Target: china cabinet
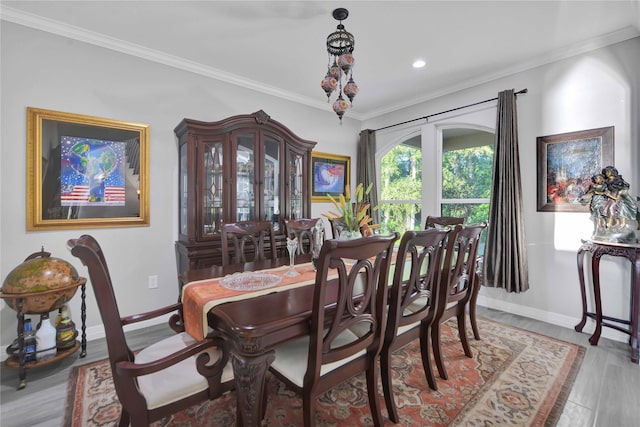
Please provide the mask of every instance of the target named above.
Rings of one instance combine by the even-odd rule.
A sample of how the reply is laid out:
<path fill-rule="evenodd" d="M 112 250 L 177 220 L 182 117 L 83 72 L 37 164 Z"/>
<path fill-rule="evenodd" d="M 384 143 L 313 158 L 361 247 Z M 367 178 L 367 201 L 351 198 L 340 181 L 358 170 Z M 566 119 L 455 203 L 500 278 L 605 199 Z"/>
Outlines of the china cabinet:
<path fill-rule="evenodd" d="M 220 231 L 222 222 L 253 221 L 271 221 L 279 241 L 283 242 L 279 247 L 284 248 L 284 219 L 304 218 L 310 215 L 311 185 L 310 181 L 311 151 L 317 143 L 297 137 L 288 129 L 261 110 L 252 114 L 234 116 L 215 122 L 205 122 L 184 118 L 174 130 L 179 142 L 179 240 L 175 243 L 179 275 L 188 269 L 201 268 L 221 263 Z"/>

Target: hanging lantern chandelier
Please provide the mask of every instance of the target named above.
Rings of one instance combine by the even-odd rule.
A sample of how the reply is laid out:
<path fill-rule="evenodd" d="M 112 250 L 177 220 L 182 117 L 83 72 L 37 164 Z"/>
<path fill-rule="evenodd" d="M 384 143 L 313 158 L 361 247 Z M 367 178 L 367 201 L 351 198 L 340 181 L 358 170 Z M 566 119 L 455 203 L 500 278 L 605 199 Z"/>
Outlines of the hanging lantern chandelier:
<path fill-rule="evenodd" d="M 352 54 L 354 49 L 355 41 L 354 36 L 350 33 L 346 31 L 342 21 L 346 19 L 349 13 L 347 9 L 343 8 L 338 8 L 333 11 L 333 17 L 339 21 L 336 31 L 332 32 L 327 38 L 326 44 L 328 55 L 328 69 L 326 75 L 322 81 L 321 86 L 327 96 L 328 102 L 330 102 L 331 94 L 337 89 L 338 96 L 333 105 L 333 109 L 341 121 L 344 114 L 355 97 L 359 89 L 353 78 L 353 72 L 354 58 Z M 344 99 L 344 95 L 348 98 L 349 102 Z"/>

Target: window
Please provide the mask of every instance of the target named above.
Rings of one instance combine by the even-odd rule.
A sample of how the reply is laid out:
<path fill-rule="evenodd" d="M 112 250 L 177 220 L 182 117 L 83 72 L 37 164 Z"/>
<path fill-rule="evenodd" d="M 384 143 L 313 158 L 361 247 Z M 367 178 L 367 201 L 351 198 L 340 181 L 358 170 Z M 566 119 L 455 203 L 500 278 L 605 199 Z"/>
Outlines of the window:
<path fill-rule="evenodd" d="M 381 165 L 379 213 L 382 233 L 395 231 L 404 232 L 402 231 L 421 229 L 422 225 L 421 213 L 422 209 L 422 154 L 421 139 L 419 135 L 395 146 L 381 158 Z"/>
<path fill-rule="evenodd" d="M 452 128 L 442 130 L 442 160 L 441 165 L 442 175 L 441 179 L 440 212 L 441 216 L 462 216 L 467 217 L 467 223 L 472 224 L 483 222 L 488 219 L 491 188 L 494 147 L 494 134 L 481 130 L 465 128 Z"/>
<path fill-rule="evenodd" d="M 422 229 L 427 216 L 466 216 L 468 224 L 479 223 L 488 219 L 494 152 L 494 130 L 496 111 L 496 102 L 469 107 L 463 112 L 458 110 L 440 114 L 423 124 L 412 124 L 389 128 L 376 133 L 378 150 L 377 157 L 377 169 L 379 173 L 380 224 L 383 232 L 397 231 L 401 233 L 407 230 Z"/>

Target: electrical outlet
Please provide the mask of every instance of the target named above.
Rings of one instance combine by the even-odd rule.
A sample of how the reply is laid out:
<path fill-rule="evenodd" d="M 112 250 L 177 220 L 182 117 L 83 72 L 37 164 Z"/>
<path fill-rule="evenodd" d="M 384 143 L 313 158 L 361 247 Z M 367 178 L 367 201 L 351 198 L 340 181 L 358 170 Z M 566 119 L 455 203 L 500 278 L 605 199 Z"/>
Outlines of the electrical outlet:
<path fill-rule="evenodd" d="M 148 277 L 148 288 L 150 289 L 154 289 L 158 288 L 158 277 L 157 275 L 153 275 Z"/>

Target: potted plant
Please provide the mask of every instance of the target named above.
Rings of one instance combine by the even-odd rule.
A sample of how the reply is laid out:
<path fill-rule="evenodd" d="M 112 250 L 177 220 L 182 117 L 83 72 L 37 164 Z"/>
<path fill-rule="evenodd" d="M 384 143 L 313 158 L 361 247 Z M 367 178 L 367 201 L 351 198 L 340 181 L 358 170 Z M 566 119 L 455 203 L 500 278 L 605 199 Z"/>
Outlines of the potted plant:
<path fill-rule="evenodd" d="M 364 197 L 369 195 L 373 185 L 371 182 L 365 190 L 362 183 L 358 183 L 352 197 L 349 187 L 346 187 L 345 194 L 340 194 L 337 200 L 329 194 L 327 194 L 337 211 L 331 211 L 322 215 L 330 220 L 336 221 L 340 221 L 344 227 L 340 234 L 339 238 L 344 239 L 355 238 L 372 235 L 375 228 L 379 228 L 379 224 L 372 224 L 372 220 L 369 214 L 370 203 Z M 378 210 L 378 206 L 371 208 L 374 210 Z"/>

